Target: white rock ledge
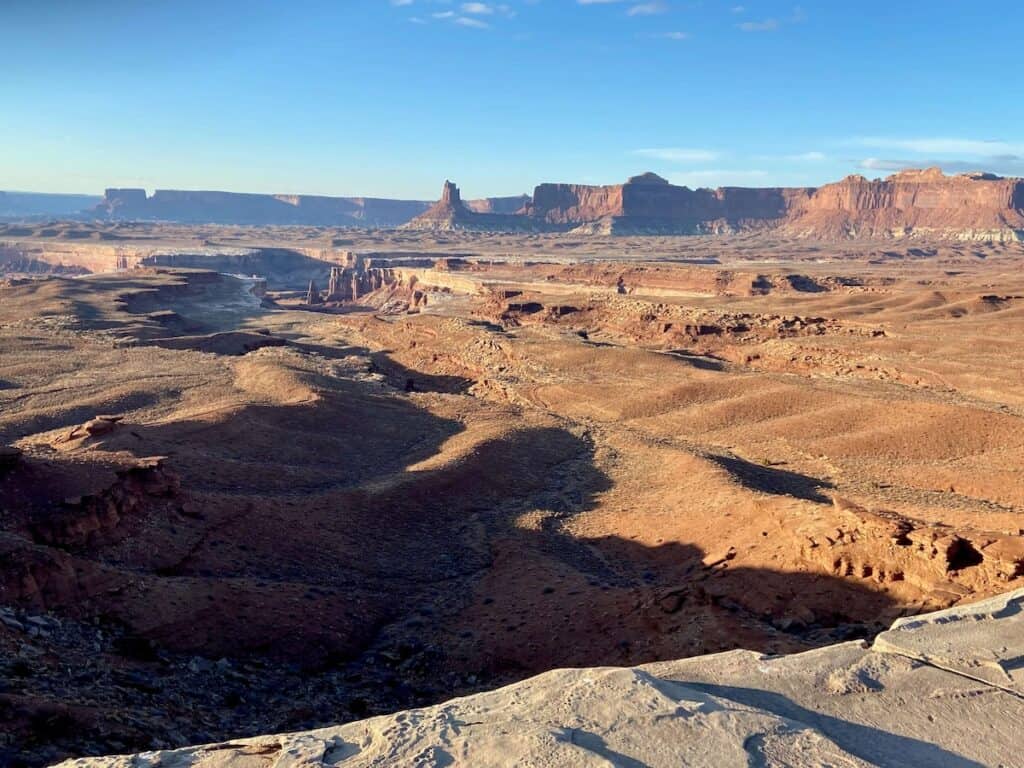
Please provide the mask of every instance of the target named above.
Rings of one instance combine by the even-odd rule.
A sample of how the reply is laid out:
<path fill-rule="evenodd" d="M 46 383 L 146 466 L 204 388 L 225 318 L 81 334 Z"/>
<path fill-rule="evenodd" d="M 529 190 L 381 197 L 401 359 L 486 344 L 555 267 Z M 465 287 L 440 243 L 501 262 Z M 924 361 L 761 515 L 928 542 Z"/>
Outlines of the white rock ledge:
<path fill-rule="evenodd" d="M 64 761 L 61 768 L 292 768 L 400 766 L 617 766 L 632 768 L 671 766 L 911 766 L 923 768 L 1024 765 L 1024 589 L 970 605 L 898 621 L 869 647 L 855 641 L 791 656 L 768 657 L 745 650 L 635 667 L 555 670 L 511 686 L 430 707 L 302 733 L 266 736 L 170 751 Z"/>

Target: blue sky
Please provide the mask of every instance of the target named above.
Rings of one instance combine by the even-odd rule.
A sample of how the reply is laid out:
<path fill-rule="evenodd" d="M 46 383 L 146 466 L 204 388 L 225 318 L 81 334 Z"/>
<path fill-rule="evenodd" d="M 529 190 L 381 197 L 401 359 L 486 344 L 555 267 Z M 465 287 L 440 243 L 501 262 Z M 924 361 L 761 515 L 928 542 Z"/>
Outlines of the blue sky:
<path fill-rule="evenodd" d="M 506 0 L 497 3 L 430 0 L 0 0 L 3 62 L 0 68 L 0 190 L 91 192 L 121 186 L 435 198 L 445 177 L 457 181 L 467 197 L 528 192 L 540 181 L 615 183 L 647 169 L 689 186 L 816 185 L 854 172 L 877 177 L 903 166 L 940 164 L 952 172 L 978 168 L 1024 176 L 1024 115 L 1017 34 L 1024 24 L 1021 0 L 886 0 L 777 2 L 773 0 Z"/>

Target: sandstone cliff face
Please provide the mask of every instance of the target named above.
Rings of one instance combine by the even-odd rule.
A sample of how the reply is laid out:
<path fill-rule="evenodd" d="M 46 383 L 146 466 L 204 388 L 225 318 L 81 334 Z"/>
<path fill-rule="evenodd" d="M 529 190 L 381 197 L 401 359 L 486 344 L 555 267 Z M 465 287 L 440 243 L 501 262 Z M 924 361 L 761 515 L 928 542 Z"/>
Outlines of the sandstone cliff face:
<path fill-rule="evenodd" d="M 533 203 L 527 208 L 529 215 L 553 224 L 577 225 L 603 221 L 610 232 L 645 231 L 684 234 L 716 233 L 746 228 L 764 227 L 781 221 L 793 207 L 807 198 L 813 190 L 776 188 L 754 189 L 744 188 L 698 189 L 676 186 L 651 172 L 632 178 L 624 185 L 598 186 L 543 184 L 536 188 Z"/>
<path fill-rule="evenodd" d="M 528 215 L 551 224 L 577 224 L 600 219 L 607 216 L 622 215 L 623 185 L 597 186 L 546 183 L 536 186 L 532 203 L 528 208 Z"/>
<path fill-rule="evenodd" d="M 937 167 L 920 171 L 905 171 L 881 180 L 870 181 L 862 176 L 851 176 L 839 182 L 822 187 L 795 209 L 786 224 L 786 229 L 794 234 L 832 237 L 885 236 L 904 234 L 935 234 L 966 239 L 1018 239 L 1024 228 L 1024 180 L 981 174 L 946 176 Z"/>

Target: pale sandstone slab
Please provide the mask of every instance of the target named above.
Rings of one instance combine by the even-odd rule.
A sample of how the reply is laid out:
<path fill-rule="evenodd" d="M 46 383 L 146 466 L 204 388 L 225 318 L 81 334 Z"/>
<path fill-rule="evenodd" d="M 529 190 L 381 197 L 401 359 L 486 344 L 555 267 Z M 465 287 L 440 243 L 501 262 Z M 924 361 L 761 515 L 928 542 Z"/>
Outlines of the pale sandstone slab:
<path fill-rule="evenodd" d="M 769 657 L 743 650 L 628 669 L 604 668 L 558 670 L 497 690 L 430 707 L 304 733 L 242 739 L 228 743 L 120 757 L 84 759 L 62 763 L 63 768 L 284 768 L 400 766 L 681 766 L 901 766 L 927 768 L 1019 765 L 1024 748 L 1024 697 L 1002 687 L 912 658 L 907 651 L 882 651 L 854 642 L 789 656 Z M 946 659 L 998 659 L 1024 635 L 1024 613 L 1018 610 L 1022 593 L 1014 593 L 967 608 L 899 622 L 886 635 L 905 638 L 928 637 L 927 652 Z"/>
<path fill-rule="evenodd" d="M 907 617 L 899 620 L 875 639 L 875 651 L 904 655 L 1024 695 L 1024 589 L 981 601 L 921 616 Z"/>

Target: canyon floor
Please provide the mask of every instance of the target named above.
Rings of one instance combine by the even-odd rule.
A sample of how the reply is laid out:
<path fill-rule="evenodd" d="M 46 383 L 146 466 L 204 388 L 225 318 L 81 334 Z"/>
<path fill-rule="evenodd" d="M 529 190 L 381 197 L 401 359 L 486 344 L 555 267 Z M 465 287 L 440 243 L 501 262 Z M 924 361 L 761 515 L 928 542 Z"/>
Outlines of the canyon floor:
<path fill-rule="evenodd" d="M 1024 586 L 1024 247 L 1018 244 L 777 240 L 766 236 L 647 238 L 55 224 L 0 232 L 0 459 L 0 764 L 39 766 L 67 757 L 157 749 L 330 725 L 491 689 L 560 667 L 631 666 L 735 649 L 780 655 L 877 635 L 899 617 L 961 605 Z M 353 300 L 307 305 L 305 281 L 324 278 L 344 250 L 364 254 L 383 286 Z"/>

